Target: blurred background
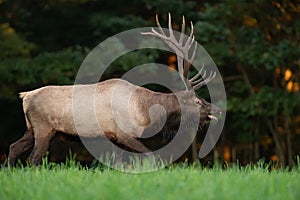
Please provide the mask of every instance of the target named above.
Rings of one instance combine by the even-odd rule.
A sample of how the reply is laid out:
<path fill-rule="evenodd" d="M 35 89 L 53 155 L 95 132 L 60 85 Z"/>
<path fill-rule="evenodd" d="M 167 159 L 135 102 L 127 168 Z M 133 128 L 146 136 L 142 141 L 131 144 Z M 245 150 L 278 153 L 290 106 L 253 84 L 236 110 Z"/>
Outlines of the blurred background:
<path fill-rule="evenodd" d="M 45 0 L 39 1 L 21 0 L 0 0 L 0 131 L 0 164 L 7 159 L 9 145 L 21 137 L 26 129 L 21 102 L 17 93 L 52 84 L 73 84 L 77 70 L 88 52 L 102 41 L 115 34 L 129 29 L 148 26 L 155 26 L 155 13 L 159 14 L 161 23 L 166 28 L 167 12 L 172 13 L 174 29 L 180 30 L 182 14 L 189 21 L 194 23 L 196 40 L 207 50 L 220 70 L 226 87 L 228 108 L 224 130 L 215 148 L 202 162 L 207 163 L 216 161 L 223 162 L 238 162 L 244 165 L 262 159 L 276 162 L 282 166 L 291 166 L 300 152 L 300 93 L 299 89 L 300 73 L 300 1 L 255 0 L 251 3 L 241 3 L 237 0 L 215 1 L 175 0 L 133 0 L 129 1 L 115 0 Z M 171 69 L 176 67 L 176 56 L 167 53 L 156 51 L 151 52 L 139 51 L 125 56 L 113 63 L 102 79 L 122 76 L 125 72 L 136 65 L 153 61 L 169 65 Z M 79 161 L 89 162 L 93 159 L 80 143 L 79 138 L 68 138 L 60 133 L 52 142 L 49 154 L 50 161 L 62 162 L 70 149 Z M 197 152 L 200 148 L 203 137 L 200 133 L 190 149 L 179 160 L 197 161 Z M 165 142 L 154 138 L 152 143 Z"/>

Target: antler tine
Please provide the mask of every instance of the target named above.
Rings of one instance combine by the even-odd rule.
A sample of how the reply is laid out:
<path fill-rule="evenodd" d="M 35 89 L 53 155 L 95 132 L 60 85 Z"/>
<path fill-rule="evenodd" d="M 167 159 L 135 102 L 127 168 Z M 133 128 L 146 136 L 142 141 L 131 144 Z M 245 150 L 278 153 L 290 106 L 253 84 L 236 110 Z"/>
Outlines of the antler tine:
<path fill-rule="evenodd" d="M 156 13 L 156 23 L 162 35 L 166 36 L 160 24 L 158 19 L 158 15 Z M 152 30 L 153 30 L 153 29 L 152 28 Z M 143 34 L 143 33 L 142 32 L 142 34 Z"/>
<path fill-rule="evenodd" d="M 174 35 L 174 34 L 171 22 L 171 15 L 172 14 L 168 13 L 168 21 L 169 35 L 170 41 L 173 45 L 174 43 L 175 48 L 173 48 L 169 45 L 175 52 L 177 56 L 177 62 L 178 70 L 180 75 L 184 81 L 186 88 L 188 88 L 184 79 L 184 61 L 185 53 L 183 49 L 182 48 L 182 44 L 181 46 L 180 41 L 177 41 Z M 184 33 L 181 33 L 180 38 L 181 36 Z M 179 52 L 177 51 L 175 50 L 179 50 Z"/>
<path fill-rule="evenodd" d="M 204 73 L 200 79 L 194 81 L 190 81 L 191 86 L 192 85 L 195 85 L 204 80 L 204 77 L 206 77 L 206 71 L 205 69 Z M 212 72 L 211 71 L 211 73 L 212 73 Z"/>
<path fill-rule="evenodd" d="M 182 46 L 185 33 L 185 18 L 186 17 L 182 16 L 182 23 L 181 32 L 179 40 L 179 44 Z"/>
<path fill-rule="evenodd" d="M 177 42 L 175 38 L 174 33 L 172 28 L 171 19 L 171 15 L 172 14 L 168 13 L 168 24 L 169 32 L 169 36 L 172 42 L 176 43 Z M 174 39 L 175 41 L 173 41 Z"/>
<path fill-rule="evenodd" d="M 168 13 L 168 19 L 169 37 L 169 42 L 166 43 L 175 51 L 175 52 L 177 56 L 177 60 L 178 70 L 180 75 L 183 76 L 184 70 L 183 61 L 184 56 L 184 52 L 182 52 L 181 48 L 174 35 L 174 34 L 171 21 L 171 15 L 172 14 Z M 182 77 L 183 79 L 185 78 L 183 77 Z"/>
<path fill-rule="evenodd" d="M 194 23 L 190 22 L 191 24 L 191 30 L 190 35 L 187 40 L 185 44 L 184 48 L 187 48 L 189 50 L 192 45 L 194 42 L 194 34 L 193 36 L 194 30 L 193 24 Z"/>
<path fill-rule="evenodd" d="M 191 59 L 189 60 L 193 61 L 195 57 L 198 45 L 197 46 L 197 42 L 195 43 L 193 44 L 195 44 L 194 47 L 194 48 Z"/>
<path fill-rule="evenodd" d="M 211 80 L 215 78 L 216 74 L 216 72 L 211 72 L 209 76 L 199 83 L 193 86 L 193 89 L 196 90 L 197 90 L 203 86 L 208 84 Z"/>
<path fill-rule="evenodd" d="M 199 78 L 203 69 L 204 69 L 204 63 L 201 68 L 196 75 L 189 80 L 191 82 L 192 82 Z"/>
<path fill-rule="evenodd" d="M 188 52 L 191 48 L 193 45 L 194 43 L 193 53 L 192 51 L 192 55 L 189 59 L 189 56 L 187 52 L 187 57 L 185 61 L 184 71 L 184 75 L 187 79 L 188 74 L 191 64 L 193 61 L 195 57 L 197 50 L 197 42 L 195 42 L 195 38 L 193 34 L 194 34 L 194 29 L 192 21 L 191 23 L 190 21 L 191 25 L 191 30 L 190 35 L 187 40 L 183 48 Z"/>

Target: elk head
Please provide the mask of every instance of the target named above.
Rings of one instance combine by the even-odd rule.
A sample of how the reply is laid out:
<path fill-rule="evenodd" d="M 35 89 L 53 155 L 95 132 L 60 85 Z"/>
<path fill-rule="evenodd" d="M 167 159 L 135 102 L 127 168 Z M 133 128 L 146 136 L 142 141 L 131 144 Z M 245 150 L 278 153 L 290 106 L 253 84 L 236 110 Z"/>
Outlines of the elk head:
<path fill-rule="evenodd" d="M 152 32 L 145 32 L 141 34 L 147 35 L 151 35 L 156 37 L 160 39 L 164 42 L 175 52 L 177 59 L 177 64 L 179 75 L 184 84 L 186 89 L 183 91 L 178 92 L 177 96 L 178 95 L 185 105 L 196 105 L 200 113 L 200 122 L 206 122 L 212 120 L 218 120 L 217 116 L 221 114 L 221 109 L 202 98 L 196 95 L 196 91 L 205 85 L 206 85 L 215 78 L 217 72 L 211 71 L 207 74 L 203 64 L 201 68 L 196 75 L 189 79 L 188 74 L 191 64 L 195 57 L 197 49 L 197 43 L 194 39 L 194 29 L 192 21 L 190 35 L 185 39 L 185 19 L 183 15 L 180 37 L 177 40 L 174 34 L 171 23 L 171 16 L 169 12 L 168 25 L 168 30 L 169 34 L 166 34 L 160 24 L 156 14 L 156 21 L 158 28 L 159 32 L 152 28 Z M 192 51 L 190 54 L 190 50 Z"/>

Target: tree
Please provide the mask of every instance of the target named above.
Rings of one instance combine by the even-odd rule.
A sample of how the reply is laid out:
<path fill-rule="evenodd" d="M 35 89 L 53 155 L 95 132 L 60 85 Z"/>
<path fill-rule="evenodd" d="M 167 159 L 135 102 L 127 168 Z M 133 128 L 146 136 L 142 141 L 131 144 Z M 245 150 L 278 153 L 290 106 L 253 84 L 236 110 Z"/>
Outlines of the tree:
<path fill-rule="evenodd" d="M 0 153 L 7 152 L 8 144 L 21 135 L 24 128 L 20 102 L 17 93 L 23 90 L 27 90 L 50 84 L 72 84 L 78 68 L 89 50 L 105 39 L 112 35 L 128 29 L 146 26 L 155 26 L 155 14 L 159 14 L 163 26 L 166 25 L 168 11 L 172 14 L 174 28 L 180 27 L 181 18 L 184 14 L 187 21 L 193 21 L 195 28 L 196 40 L 202 44 L 214 60 L 223 75 L 228 99 L 228 114 L 222 139 L 216 148 L 221 156 L 226 152 L 231 156 L 230 161 L 240 160 L 246 163 L 257 160 L 262 157 L 269 159 L 279 160 L 282 166 L 286 164 L 292 165 L 294 156 L 299 155 L 300 115 L 299 97 L 300 65 L 299 57 L 300 53 L 300 8 L 298 4 L 290 1 L 255 1 L 251 3 L 244 3 L 234 0 L 201 2 L 194 0 L 134 0 L 127 4 L 120 0 L 111 1 L 63 0 L 48 0 L 36 2 L 28 0 L 18 1 L 0 1 L 0 53 L 0 98 L 2 111 L 1 120 L 6 124 L 0 127 Z M 168 60 L 171 55 L 160 51 L 145 50 L 131 53 L 123 56 L 114 62 L 105 74 L 104 79 L 121 76 L 124 72 L 137 65 L 150 62 L 161 62 L 171 64 Z M 198 144 L 193 146 L 199 149 L 201 141 L 198 137 Z"/>

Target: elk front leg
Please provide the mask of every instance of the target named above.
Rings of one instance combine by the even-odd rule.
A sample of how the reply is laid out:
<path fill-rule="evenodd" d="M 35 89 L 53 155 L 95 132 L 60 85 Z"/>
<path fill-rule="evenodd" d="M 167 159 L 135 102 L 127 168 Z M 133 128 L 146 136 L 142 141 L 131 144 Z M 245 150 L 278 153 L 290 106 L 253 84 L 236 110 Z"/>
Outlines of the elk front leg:
<path fill-rule="evenodd" d="M 25 133 L 23 137 L 14 143 L 10 145 L 8 158 L 8 162 L 10 166 L 13 166 L 15 163 L 17 157 L 24 152 L 25 152 L 33 147 L 34 143 L 34 138 L 32 129 L 30 127 Z"/>
<path fill-rule="evenodd" d="M 143 144 L 134 137 L 126 134 L 123 135 L 118 137 L 117 143 L 118 142 L 130 148 L 132 148 L 132 149 L 142 153 L 149 153 L 152 151 L 143 145 L 145 144 Z"/>

